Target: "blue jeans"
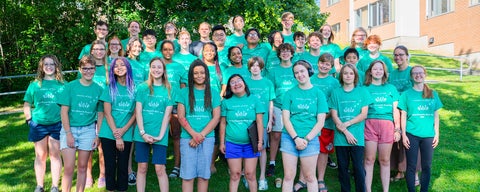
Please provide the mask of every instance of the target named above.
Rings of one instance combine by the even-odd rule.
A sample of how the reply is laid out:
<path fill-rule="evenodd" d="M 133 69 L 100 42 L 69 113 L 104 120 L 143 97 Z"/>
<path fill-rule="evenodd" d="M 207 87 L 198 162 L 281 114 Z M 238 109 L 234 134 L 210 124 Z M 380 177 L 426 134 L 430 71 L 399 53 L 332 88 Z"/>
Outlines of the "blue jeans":
<path fill-rule="evenodd" d="M 418 156 L 418 152 L 420 149 L 421 161 L 421 177 L 420 175 L 421 192 L 426 192 L 428 191 L 431 173 L 431 167 L 433 155 L 433 147 L 432 145 L 433 141 L 433 137 L 425 138 L 418 137 L 410 134 L 406 133 L 410 143 L 410 148 L 405 150 L 406 154 L 407 167 L 406 170 L 406 179 L 407 187 L 409 192 L 415 192 L 415 175 L 417 163 Z"/>
<path fill-rule="evenodd" d="M 366 191 L 365 177 L 364 160 L 364 146 L 335 146 L 336 153 L 338 165 L 338 175 L 341 187 L 342 192 L 351 192 L 350 175 L 348 172 L 350 160 L 352 158 L 356 192 L 362 192 Z"/>

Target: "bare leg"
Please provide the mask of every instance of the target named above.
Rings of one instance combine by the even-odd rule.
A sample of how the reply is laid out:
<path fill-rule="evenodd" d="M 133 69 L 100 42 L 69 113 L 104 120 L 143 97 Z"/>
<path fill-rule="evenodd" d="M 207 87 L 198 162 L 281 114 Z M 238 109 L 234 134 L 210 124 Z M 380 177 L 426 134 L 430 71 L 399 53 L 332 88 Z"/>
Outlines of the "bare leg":
<path fill-rule="evenodd" d="M 89 157 L 90 157 L 92 152 L 90 151 L 78 150 L 77 172 L 77 177 L 76 190 L 79 191 L 84 191 L 85 187 L 87 167 Z"/>
<path fill-rule="evenodd" d="M 234 159 L 227 159 L 229 168 L 230 170 L 230 174 L 229 191 L 232 192 L 237 192 L 238 190 L 238 186 L 240 179 L 242 168 L 242 160 L 241 158 L 238 158 Z"/>
<path fill-rule="evenodd" d="M 207 192 L 208 190 L 209 180 L 207 179 L 201 178 L 197 178 L 197 191 L 200 192 Z"/>
<path fill-rule="evenodd" d="M 365 141 L 365 153 L 364 166 L 366 173 L 365 177 L 366 189 L 367 192 L 371 192 L 371 186 L 373 177 L 373 173 L 374 165 L 376 158 L 377 146 L 377 142 L 371 141 Z"/>
<path fill-rule="evenodd" d="M 187 180 L 183 179 L 182 182 L 182 192 L 193 192 L 194 184 L 194 179 Z"/>
<path fill-rule="evenodd" d="M 145 190 L 146 180 L 146 176 L 148 168 L 148 163 L 138 163 L 137 174 L 137 180 L 136 184 L 137 192 L 144 192 Z"/>
<path fill-rule="evenodd" d="M 248 183 L 249 189 L 250 192 L 256 192 L 257 190 L 256 170 L 256 169 L 258 158 L 246 158 L 248 159 L 244 159 L 245 168 L 245 177 Z"/>
<path fill-rule="evenodd" d="M 37 185 L 38 186 L 44 187 L 44 179 L 46 168 L 46 163 L 48 151 L 48 140 L 49 136 L 46 136 L 41 140 L 34 143 L 35 153 L 35 157 L 34 166 L 36 179 Z"/>
<path fill-rule="evenodd" d="M 52 181 L 52 186 L 54 187 L 58 187 L 59 182 L 62 169 L 62 162 L 60 154 L 60 141 L 55 139 L 51 137 L 48 137 L 49 154 L 50 158 L 51 167 Z"/>
<path fill-rule="evenodd" d="M 168 177 L 166 173 L 166 169 L 165 165 L 156 164 L 155 167 L 157 178 L 159 183 L 159 187 L 161 192 L 168 192 L 169 190 L 169 182 Z"/>
<path fill-rule="evenodd" d="M 291 192 L 293 188 L 293 185 L 296 173 L 297 165 L 298 158 L 296 156 L 283 152 L 282 151 L 282 156 L 284 171 L 284 177 L 282 187 L 282 192 Z"/>
<path fill-rule="evenodd" d="M 304 175 L 305 180 L 307 185 L 308 191 L 318 191 L 318 186 L 317 179 L 316 174 L 315 176 L 316 170 L 311 168 L 317 164 L 317 161 L 318 155 L 314 155 L 312 156 L 304 157 L 300 158 L 301 164 L 300 168 L 302 171 Z"/>
<path fill-rule="evenodd" d="M 75 148 L 67 148 L 62 150 L 62 157 L 64 166 L 64 170 L 62 178 L 62 191 L 65 192 L 70 192 L 72 185 L 72 181 L 75 165 L 76 156 L 76 152 Z"/>
<path fill-rule="evenodd" d="M 378 157 L 380 164 L 380 175 L 382 183 L 383 190 L 384 192 L 388 192 L 389 190 L 390 166 L 390 158 L 392 146 L 392 144 L 388 144 L 386 143 L 384 144 L 378 144 Z"/>
<path fill-rule="evenodd" d="M 318 155 L 317 166 L 317 170 L 318 174 L 317 177 L 318 181 L 325 181 L 325 176 L 326 168 L 328 160 L 328 153 L 321 153 Z M 320 186 L 319 187 L 320 189 Z"/>

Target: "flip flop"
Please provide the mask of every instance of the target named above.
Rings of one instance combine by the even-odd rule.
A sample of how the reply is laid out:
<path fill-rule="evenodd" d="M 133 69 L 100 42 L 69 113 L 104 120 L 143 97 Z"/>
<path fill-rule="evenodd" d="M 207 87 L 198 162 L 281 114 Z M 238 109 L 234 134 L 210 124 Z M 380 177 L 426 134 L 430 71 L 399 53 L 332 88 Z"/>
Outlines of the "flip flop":
<path fill-rule="evenodd" d="M 328 192 L 328 189 L 324 181 L 318 181 L 318 185 L 322 185 L 325 187 L 320 188 L 319 186 L 319 192 L 327 191 Z"/>
<path fill-rule="evenodd" d="M 307 185 L 303 182 L 299 180 L 296 184 L 294 184 L 293 188 L 293 192 L 297 192 L 303 190 L 301 189 L 307 188 Z M 295 190 L 296 185 L 297 187 L 299 184 L 300 188 L 296 189 Z"/>

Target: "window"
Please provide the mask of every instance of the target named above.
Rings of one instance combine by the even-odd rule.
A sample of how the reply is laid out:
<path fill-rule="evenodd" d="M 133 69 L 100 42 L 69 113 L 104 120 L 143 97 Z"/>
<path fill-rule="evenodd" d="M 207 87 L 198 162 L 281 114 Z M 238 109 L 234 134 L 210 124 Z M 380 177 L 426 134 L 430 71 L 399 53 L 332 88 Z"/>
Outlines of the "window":
<path fill-rule="evenodd" d="M 432 17 L 450 12 L 454 10 L 454 0 L 428 0 L 428 16 Z M 477 2 L 479 1 L 477 0 L 476 0 Z"/>
<path fill-rule="evenodd" d="M 332 25 L 332 31 L 335 35 L 336 34 L 340 32 L 340 23 L 335 23 L 337 24 Z"/>
<path fill-rule="evenodd" d="M 394 6 L 393 0 L 380 0 L 376 2 L 375 3 L 369 4 L 369 26 L 378 26 L 387 23 L 392 22 L 394 17 L 393 16 L 393 4 Z"/>
<path fill-rule="evenodd" d="M 470 4 L 471 6 L 480 4 L 480 0 L 470 0 Z"/>
<path fill-rule="evenodd" d="M 334 4 L 339 2 L 341 0 L 327 0 L 327 6 L 330 6 Z"/>
<path fill-rule="evenodd" d="M 368 6 L 365 6 L 361 8 L 356 10 L 355 13 L 355 25 L 357 29 L 359 27 L 368 28 Z"/>

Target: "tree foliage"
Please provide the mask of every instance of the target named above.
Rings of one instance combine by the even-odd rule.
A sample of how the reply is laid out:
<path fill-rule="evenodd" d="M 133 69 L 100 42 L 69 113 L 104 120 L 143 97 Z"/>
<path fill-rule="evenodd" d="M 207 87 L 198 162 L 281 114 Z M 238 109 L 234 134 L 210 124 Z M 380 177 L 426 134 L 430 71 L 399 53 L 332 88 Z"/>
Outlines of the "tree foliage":
<path fill-rule="evenodd" d="M 168 21 L 174 21 L 178 28 L 184 28 L 191 32 L 193 39 L 198 39 L 197 29 L 200 22 L 207 21 L 213 25 L 223 24 L 229 29 L 233 29 L 230 21 L 235 14 L 244 16 L 246 24 L 245 28 L 256 27 L 265 37 L 271 30 L 281 30 L 280 17 L 283 12 L 289 11 L 295 14 L 295 23 L 304 31 L 318 30 L 325 20 L 327 15 L 319 14 L 319 9 L 313 0 L 287 0 L 283 1 L 269 0 L 202 0 L 192 1 L 176 0 L 162 1 L 140 0 L 134 1 L 116 0 L 41 0 L 35 1 L 13 0 L 0 1 L 0 76 L 35 73 L 39 58 L 45 54 L 52 54 L 57 55 L 62 63 L 64 70 L 76 69 L 78 62 L 77 58 L 82 47 L 95 39 L 93 31 L 94 23 L 98 20 L 103 20 L 109 22 L 109 36 L 114 34 L 123 39 L 127 37 L 127 25 L 130 20 L 138 20 L 142 25 L 142 30 L 148 28 L 156 30 L 159 35 L 159 39 L 164 39 L 162 25 Z M 14 89 L 24 90 L 28 81 L 21 83 L 17 80 L 1 80 L 0 93 Z"/>

